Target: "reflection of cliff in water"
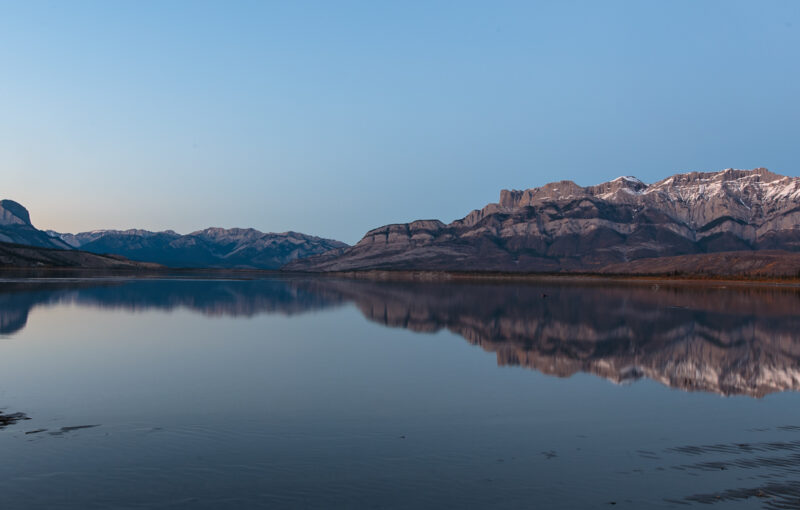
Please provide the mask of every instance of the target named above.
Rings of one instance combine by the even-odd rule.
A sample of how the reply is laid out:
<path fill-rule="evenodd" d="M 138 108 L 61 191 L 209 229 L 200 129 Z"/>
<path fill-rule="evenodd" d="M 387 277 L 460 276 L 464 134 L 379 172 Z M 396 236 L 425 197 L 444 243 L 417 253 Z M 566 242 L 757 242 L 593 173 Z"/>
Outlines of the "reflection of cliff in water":
<path fill-rule="evenodd" d="M 3 282 L 0 285 L 0 335 L 12 334 L 24 328 L 27 323 L 29 311 L 36 306 L 57 303 L 62 301 L 65 295 L 71 295 L 79 288 L 86 286 L 88 284 L 75 282 L 47 282 L 37 283 Z M 95 287 L 99 283 L 91 283 L 90 286 Z"/>
<path fill-rule="evenodd" d="M 727 395 L 740 394 L 762 396 L 771 392 L 800 389 L 800 293 L 797 289 L 761 288 L 722 288 L 710 286 L 567 285 L 393 283 L 357 282 L 327 282 L 326 288 L 337 287 L 349 299 L 353 299 L 366 317 L 383 325 L 427 332 L 446 328 L 487 351 L 496 353 L 498 365 L 519 365 L 564 378 L 578 372 L 592 373 L 619 383 L 646 377 L 675 388 L 713 392 Z"/>
<path fill-rule="evenodd" d="M 251 316 L 262 313 L 295 314 L 353 302 L 370 321 L 426 333 L 446 328 L 487 351 L 496 353 L 498 364 L 523 366 L 563 378 L 578 372 L 592 373 L 619 383 L 646 377 L 680 389 L 760 396 L 777 391 L 800 389 L 800 290 L 785 288 L 721 288 L 710 285 L 683 286 L 609 285 L 541 282 L 535 284 L 382 282 L 320 278 L 271 279 L 257 280 L 149 280 L 0 285 L 0 333 L 12 333 L 24 327 L 30 307 L 60 303 L 135 311 L 151 309 L 173 310 L 183 308 L 214 316 Z"/>

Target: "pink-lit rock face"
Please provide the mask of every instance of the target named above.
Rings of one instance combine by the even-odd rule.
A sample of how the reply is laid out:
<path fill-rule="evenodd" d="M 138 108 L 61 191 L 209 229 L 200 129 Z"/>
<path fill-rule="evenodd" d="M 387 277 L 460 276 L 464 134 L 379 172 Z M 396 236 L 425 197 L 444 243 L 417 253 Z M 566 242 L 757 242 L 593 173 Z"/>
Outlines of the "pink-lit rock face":
<path fill-rule="evenodd" d="M 800 178 L 784 177 L 761 168 L 753 170 L 724 170 L 719 172 L 678 174 L 648 186 L 634 177 L 623 177 L 595 186 L 582 187 L 571 181 L 562 181 L 523 191 L 503 190 L 498 201 L 447 225 L 435 220 L 389 225 L 372 230 L 356 245 L 343 251 L 292 263 L 286 269 L 325 271 L 379 269 L 530 271 L 596 271 L 608 265 L 648 258 L 733 251 L 774 250 L 800 251 Z"/>

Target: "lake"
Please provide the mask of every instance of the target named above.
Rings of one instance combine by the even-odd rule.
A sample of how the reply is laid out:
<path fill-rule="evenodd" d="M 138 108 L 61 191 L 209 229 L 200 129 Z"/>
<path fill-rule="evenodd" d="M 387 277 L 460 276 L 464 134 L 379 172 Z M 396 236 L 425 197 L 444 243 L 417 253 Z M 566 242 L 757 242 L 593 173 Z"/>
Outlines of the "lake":
<path fill-rule="evenodd" d="M 0 444 L 0 509 L 184 508 L 679 508 L 711 505 L 716 508 L 799 508 L 800 500 L 800 291 L 793 287 L 565 279 L 513 281 L 399 282 L 303 277 L 108 279 L 3 279 L 0 283 Z"/>

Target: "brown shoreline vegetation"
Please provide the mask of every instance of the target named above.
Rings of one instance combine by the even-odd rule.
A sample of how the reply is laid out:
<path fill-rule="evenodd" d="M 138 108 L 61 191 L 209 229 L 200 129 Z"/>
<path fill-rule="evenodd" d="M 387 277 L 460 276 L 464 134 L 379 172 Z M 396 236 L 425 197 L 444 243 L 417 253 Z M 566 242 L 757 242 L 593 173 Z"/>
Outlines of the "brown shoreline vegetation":
<path fill-rule="evenodd" d="M 380 270 L 347 271 L 341 272 L 304 272 L 243 269 L 151 268 L 78 268 L 44 267 L 33 268 L 19 267 L 0 267 L 0 277 L 29 279 L 52 278 L 156 278 L 170 277 L 179 278 L 225 278 L 247 280 L 269 276 L 361 279 L 375 281 L 463 282 L 475 281 L 498 282 L 555 282 L 581 284 L 627 283 L 658 284 L 727 284 L 785 286 L 800 287 L 800 277 L 784 276 L 694 274 L 690 273 L 651 274 L 599 273 L 586 272 L 580 273 L 519 273 L 452 271 Z"/>
<path fill-rule="evenodd" d="M 730 284 L 749 285 L 800 286 L 800 278 L 787 276 L 712 275 L 683 273 L 669 274 L 651 274 L 575 273 L 522 273 L 476 272 L 415 271 L 405 270 L 368 270 L 331 273 L 294 273 L 315 276 L 348 278 L 381 281 L 415 281 L 426 282 L 467 281 L 548 282 L 568 282 L 579 284 L 596 283 L 596 284 L 625 282 L 654 284 L 665 283 L 690 284 Z"/>

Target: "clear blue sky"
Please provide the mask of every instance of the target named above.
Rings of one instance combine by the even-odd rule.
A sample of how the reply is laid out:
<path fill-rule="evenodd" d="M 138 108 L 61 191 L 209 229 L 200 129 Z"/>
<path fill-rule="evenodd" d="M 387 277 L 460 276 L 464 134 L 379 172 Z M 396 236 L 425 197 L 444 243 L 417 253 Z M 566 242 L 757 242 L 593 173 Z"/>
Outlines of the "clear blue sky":
<path fill-rule="evenodd" d="M 296 230 L 355 243 L 368 228 L 427 217 L 450 221 L 497 199 L 501 188 L 523 189 L 567 178 L 585 186 L 628 174 L 650 182 L 680 171 L 764 166 L 787 175 L 799 175 L 800 149 L 800 1 L 504 2 L 192 1 L 0 2 L 0 198 L 12 198 L 29 207 L 36 226 L 72 232 L 98 228 L 171 228 L 184 233 L 209 226 L 253 227 L 266 231 Z"/>

